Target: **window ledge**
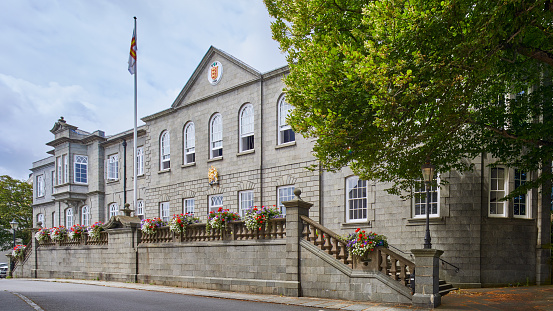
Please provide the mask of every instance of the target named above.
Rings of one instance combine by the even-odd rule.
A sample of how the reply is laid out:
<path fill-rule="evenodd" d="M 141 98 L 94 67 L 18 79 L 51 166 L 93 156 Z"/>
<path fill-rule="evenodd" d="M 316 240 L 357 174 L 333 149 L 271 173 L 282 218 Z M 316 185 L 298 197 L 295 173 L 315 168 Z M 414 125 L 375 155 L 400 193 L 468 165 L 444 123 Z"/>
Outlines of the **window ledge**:
<path fill-rule="evenodd" d="M 247 150 L 242 152 L 237 153 L 237 156 L 241 156 L 255 153 L 255 149 L 249 149 L 251 150 Z"/>
<path fill-rule="evenodd" d="M 346 229 L 351 229 L 362 228 L 360 229 L 367 228 L 372 228 L 372 223 L 371 221 L 367 221 L 365 222 L 355 222 L 343 223 L 341 224 L 341 228 Z"/>
<path fill-rule="evenodd" d="M 219 161 L 223 160 L 223 156 L 218 157 L 212 158 L 207 160 L 207 163 L 218 161 Z"/>
<path fill-rule="evenodd" d="M 119 179 L 106 179 L 106 183 L 109 184 L 115 183 L 119 182 Z"/>
<path fill-rule="evenodd" d="M 181 169 L 182 168 L 192 167 L 196 165 L 196 162 L 190 162 L 192 163 L 188 163 L 181 165 Z"/>
<path fill-rule="evenodd" d="M 170 172 L 172 170 L 169 168 L 167 169 L 166 169 L 158 171 L 158 174 L 162 174 Z"/>
<path fill-rule="evenodd" d="M 414 226 L 421 225 L 425 225 L 426 223 L 426 218 L 411 218 L 406 220 L 408 221 L 407 225 Z M 431 224 L 446 224 L 446 222 L 445 217 L 437 217 L 433 216 L 435 217 L 430 217 L 429 222 Z"/>
<path fill-rule="evenodd" d="M 294 146 L 296 145 L 296 141 L 294 141 L 292 142 L 284 143 L 276 146 L 275 149 L 277 149 L 289 147 Z"/>

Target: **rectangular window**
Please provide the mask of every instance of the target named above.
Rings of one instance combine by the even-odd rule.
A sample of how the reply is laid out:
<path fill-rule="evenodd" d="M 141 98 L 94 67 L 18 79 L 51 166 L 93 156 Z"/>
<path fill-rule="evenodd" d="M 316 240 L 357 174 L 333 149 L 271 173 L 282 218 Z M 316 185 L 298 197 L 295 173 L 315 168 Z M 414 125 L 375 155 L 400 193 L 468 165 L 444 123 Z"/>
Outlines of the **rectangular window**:
<path fill-rule="evenodd" d="M 191 214 L 194 215 L 194 209 L 195 201 L 192 197 L 191 199 L 183 199 L 183 213 L 187 214 Z"/>
<path fill-rule="evenodd" d="M 169 202 L 161 202 L 160 205 L 160 218 L 165 222 L 169 222 L 169 213 L 170 209 L 169 206 Z"/>
<path fill-rule="evenodd" d="M 223 207 L 223 195 L 221 194 L 217 195 L 211 195 L 209 198 L 209 211 L 207 212 L 212 212 L 210 211 L 216 212 L 218 209 Z"/>
<path fill-rule="evenodd" d="M 55 170 L 51 172 L 51 188 L 52 194 L 55 193 L 55 189 L 54 186 L 56 182 L 56 178 L 55 177 L 56 172 Z"/>
<path fill-rule="evenodd" d="M 69 181 L 69 170 L 68 157 L 67 155 L 63 155 L 63 160 L 64 166 L 63 168 L 64 172 L 64 176 L 63 181 L 64 183 L 68 183 Z"/>
<path fill-rule="evenodd" d="M 57 185 L 61 185 L 63 182 L 63 175 L 62 171 L 63 171 L 62 163 L 62 159 L 61 157 L 57 157 Z"/>
<path fill-rule="evenodd" d="M 367 221 L 368 202 L 367 197 L 367 181 L 360 179 L 356 176 L 353 176 L 346 179 L 346 204 L 347 208 L 346 213 L 346 222 L 358 222 Z"/>
<path fill-rule="evenodd" d="M 37 192 L 37 197 L 43 197 L 45 194 L 45 188 L 44 179 L 44 175 L 38 175 L 37 178 L 36 190 Z"/>
<path fill-rule="evenodd" d="M 246 190 L 248 191 L 243 191 L 239 192 L 239 212 L 241 217 L 245 217 L 245 215 L 247 211 L 252 209 L 254 205 L 254 194 L 253 190 Z"/>
<path fill-rule="evenodd" d="M 113 154 L 115 155 L 111 155 L 108 157 L 107 166 L 107 179 L 110 180 L 118 180 L 118 154 Z"/>
<path fill-rule="evenodd" d="M 142 200 L 137 200 L 136 215 L 141 219 L 143 218 L 144 214 L 144 201 Z"/>
<path fill-rule="evenodd" d="M 489 216 L 496 217 L 506 217 L 507 207 L 507 201 L 501 201 L 501 199 L 505 197 L 507 189 L 506 184 L 506 173 L 505 168 L 497 167 L 490 169 L 490 175 L 489 208 Z"/>
<path fill-rule="evenodd" d="M 73 225 L 73 213 L 71 208 L 68 208 L 65 213 L 66 223 L 66 228 L 70 229 Z"/>
<path fill-rule="evenodd" d="M 414 218 L 426 218 L 426 208 L 427 204 L 426 191 L 426 183 L 422 180 L 416 180 L 418 186 L 414 190 Z M 439 196 L 440 188 L 438 187 L 439 181 L 439 177 L 434 178 L 433 182 L 430 186 L 429 190 L 430 200 L 429 217 L 439 217 Z"/>
<path fill-rule="evenodd" d="M 294 193 L 293 195 L 294 190 L 294 186 L 282 186 L 284 187 L 279 187 L 277 190 L 277 196 L 278 200 L 277 205 L 282 215 L 286 215 L 286 209 L 282 202 L 290 201 L 290 200 L 294 199 Z"/>
<path fill-rule="evenodd" d="M 138 147 L 137 150 L 136 162 L 137 168 L 137 176 L 143 175 L 144 173 L 144 162 L 143 147 Z"/>
<path fill-rule="evenodd" d="M 75 183 L 79 183 L 86 184 L 87 182 L 87 174 L 88 158 L 87 156 L 75 155 L 74 164 L 74 173 Z"/>
<path fill-rule="evenodd" d="M 528 194 L 522 194 L 515 197 L 513 203 L 514 213 L 514 217 L 525 218 L 529 216 L 527 208 L 528 204 Z M 521 186 L 523 186 L 527 181 L 527 173 L 521 170 L 515 169 L 515 173 L 514 182 L 515 190 Z"/>
<path fill-rule="evenodd" d="M 58 223 L 57 216 L 56 218 L 56 213 L 54 212 L 52 212 L 52 227 L 57 227 Z"/>

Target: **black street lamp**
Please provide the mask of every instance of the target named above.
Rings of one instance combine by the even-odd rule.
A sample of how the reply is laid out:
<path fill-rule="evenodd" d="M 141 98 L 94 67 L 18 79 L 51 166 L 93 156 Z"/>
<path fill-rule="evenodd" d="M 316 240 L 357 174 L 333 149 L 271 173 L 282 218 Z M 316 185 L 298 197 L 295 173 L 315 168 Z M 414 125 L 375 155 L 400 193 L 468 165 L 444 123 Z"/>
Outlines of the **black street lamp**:
<path fill-rule="evenodd" d="M 421 167 L 422 172 L 425 185 L 426 189 L 426 231 L 424 241 L 424 249 L 431 249 L 432 247 L 430 233 L 429 225 L 430 195 L 430 188 L 433 178 L 435 168 L 429 161 Z"/>
<path fill-rule="evenodd" d="M 11 222 L 9 222 L 10 225 L 12 229 L 13 235 L 13 249 L 15 249 L 16 242 L 16 238 L 15 233 L 18 226 L 18 224 L 14 218 Z M 14 267 L 14 257 L 10 258 L 10 277 Z"/>

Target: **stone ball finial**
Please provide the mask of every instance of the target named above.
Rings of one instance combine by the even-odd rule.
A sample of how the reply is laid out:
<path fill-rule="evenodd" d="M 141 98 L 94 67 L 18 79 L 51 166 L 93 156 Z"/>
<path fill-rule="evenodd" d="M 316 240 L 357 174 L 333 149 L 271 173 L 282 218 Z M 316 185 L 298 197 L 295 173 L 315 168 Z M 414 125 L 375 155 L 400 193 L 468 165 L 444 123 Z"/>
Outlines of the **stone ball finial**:
<path fill-rule="evenodd" d="M 302 192 L 300 189 L 295 189 L 293 193 L 294 193 L 294 196 L 295 194 L 297 198 L 301 200 L 300 196 Z"/>

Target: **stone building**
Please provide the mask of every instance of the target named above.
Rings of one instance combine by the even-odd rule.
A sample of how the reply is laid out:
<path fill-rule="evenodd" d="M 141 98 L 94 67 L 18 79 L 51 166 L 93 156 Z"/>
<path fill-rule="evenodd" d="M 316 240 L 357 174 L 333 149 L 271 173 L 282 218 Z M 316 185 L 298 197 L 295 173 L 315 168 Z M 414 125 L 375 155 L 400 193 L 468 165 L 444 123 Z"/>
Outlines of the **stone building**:
<path fill-rule="evenodd" d="M 283 202 L 292 199 L 295 187 L 302 189 L 302 199 L 313 204 L 309 217 L 342 236 L 358 228 L 386 235 L 391 246 L 408 254 L 411 249 L 422 248 L 425 226 L 425 204 L 418 199 L 403 200 L 384 191 L 389 185 L 358 179 L 347 167 L 335 174 L 321 170 L 312 154 L 313 141 L 294 133 L 286 123 L 286 116 L 291 107 L 286 101 L 282 79 L 287 73 L 287 67 L 261 73 L 221 50 L 211 47 L 170 108 L 141 119 L 146 123 L 138 129 L 137 154 L 133 154 L 133 130 L 110 136 L 101 131 L 85 132 L 62 118 L 56 122 L 51 131 L 56 137 L 46 144 L 52 147 L 49 157 L 33 163 L 34 193 L 33 218 L 47 227 L 78 224 L 89 225 L 97 221 L 106 222 L 128 202 L 136 215 L 142 218 L 160 217 L 167 220 L 173 214 L 191 212 L 205 221 L 209 211 L 222 207 L 241 213 L 252 206 L 276 205 L 286 214 Z M 510 201 L 498 201 L 510 190 L 535 177 L 535 172 L 523 172 L 513 168 L 488 166 L 494 159 L 485 154 L 474 160 L 475 169 L 472 173 L 443 172 L 437 177 L 449 183 L 431 190 L 431 233 L 433 248 L 444 250 L 441 277 L 458 286 L 475 287 L 504 284 L 546 283 L 551 281 L 550 250 L 545 247 L 550 241 L 550 200 L 536 190 Z M 137 205 L 132 207 L 133 159 L 137 156 Z M 218 178 L 208 179 L 209 173 L 216 173 Z M 412 189 L 419 193 L 425 189 Z"/>

